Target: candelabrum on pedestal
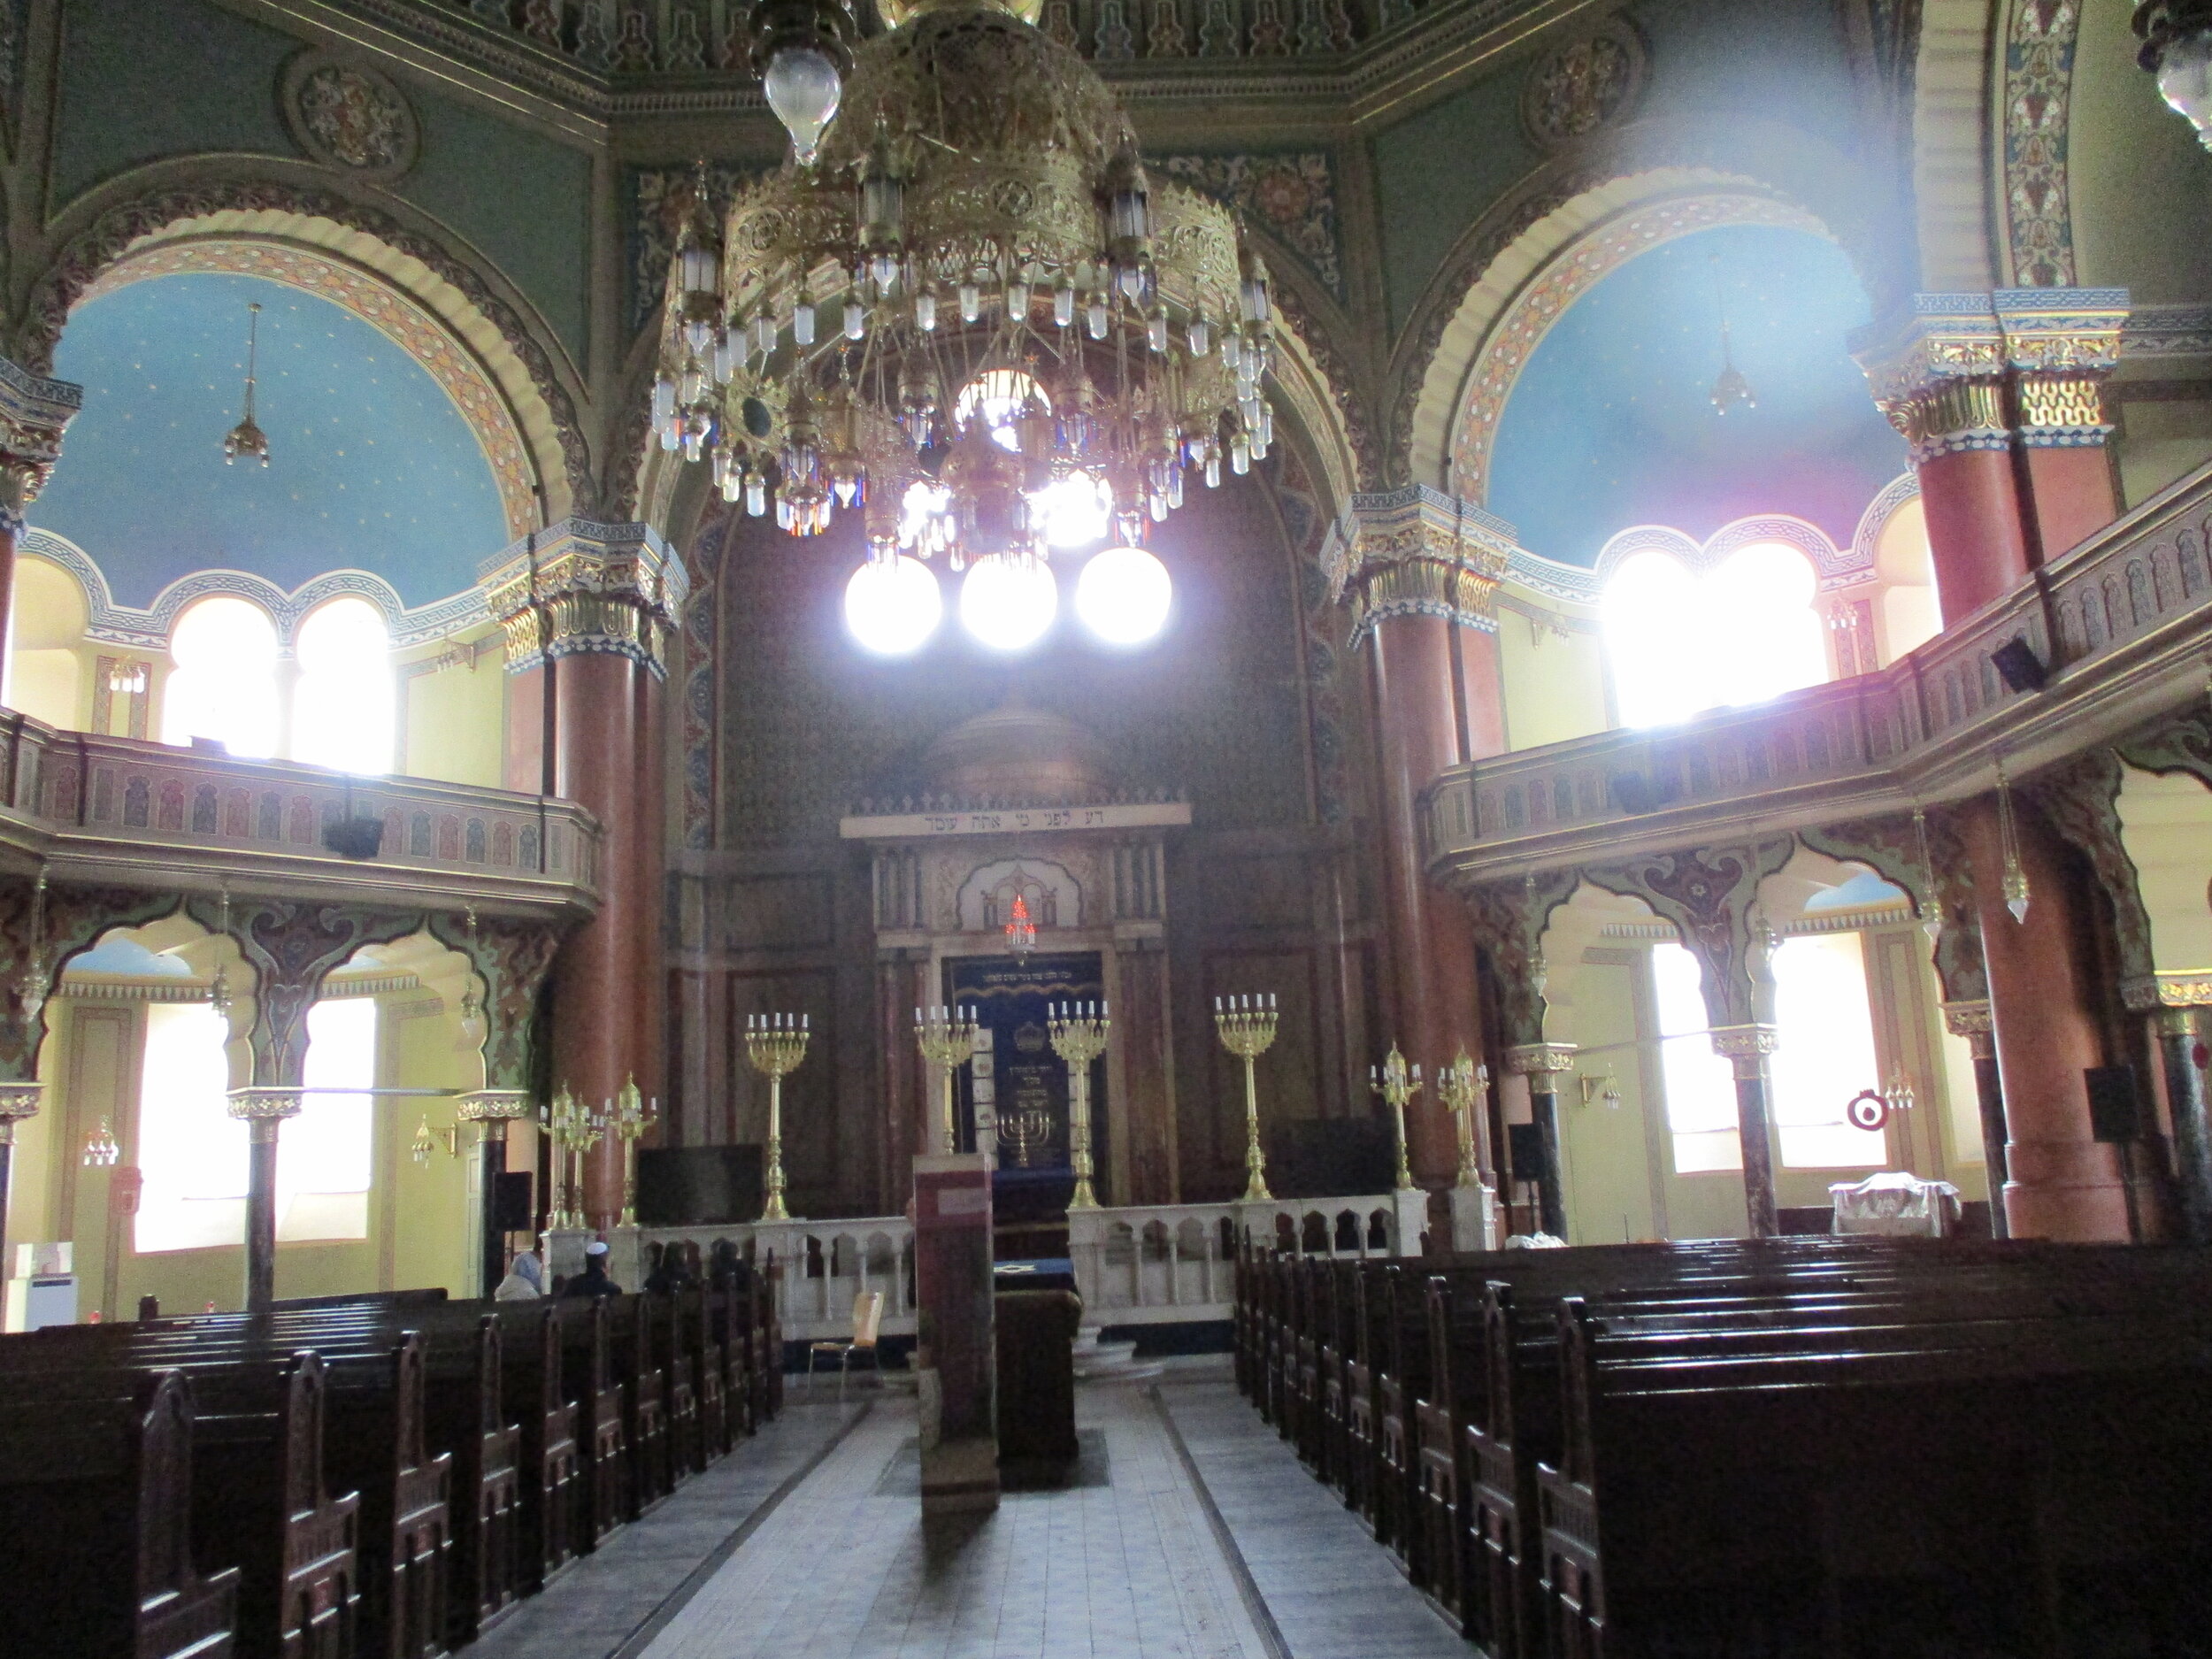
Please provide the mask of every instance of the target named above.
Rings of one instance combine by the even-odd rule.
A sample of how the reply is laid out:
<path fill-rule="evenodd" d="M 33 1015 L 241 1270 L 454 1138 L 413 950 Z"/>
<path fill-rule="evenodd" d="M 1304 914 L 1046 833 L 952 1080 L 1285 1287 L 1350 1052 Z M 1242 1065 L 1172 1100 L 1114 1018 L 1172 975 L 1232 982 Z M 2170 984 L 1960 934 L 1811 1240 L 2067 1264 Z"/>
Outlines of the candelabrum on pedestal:
<path fill-rule="evenodd" d="M 1060 1004 L 1048 1010 L 1048 1029 L 1054 1049 L 1067 1065 L 1070 1083 L 1070 1160 L 1075 1183 L 1069 1204 L 1070 1210 L 1098 1208 L 1092 1183 L 1094 1175 L 1090 1108 L 1090 1066 L 1107 1046 L 1110 1025 L 1110 1009 L 1102 1003 Z"/>
<path fill-rule="evenodd" d="M 958 1067 L 972 1056 L 978 1027 L 972 1010 L 936 1006 L 915 1010 L 915 1026 L 918 1043 L 924 1060 L 941 1070 L 942 1078 L 940 1104 L 933 1131 L 933 1152 L 948 1155 L 956 1150 L 955 1098 L 955 1075 Z"/>
<path fill-rule="evenodd" d="M 549 1225 L 556 1229 L 581 1229 L 588 1225 L 583 1211 L 583 1161 L 586 1154 L 602 1140 L 608 1124 L 604 1115 L 593 1110 L 563 1087 L 557 1091 L 541 1119 L 555 1148 Z"/>
<path fill-rule="evenodd" d="M 1272 1199 L 1264 1179 L 1264 1156 L 1261 1145 L 1255 1075 L 1255 1060 L 1271 1047 L 1277 1034 L 1278 1017 L 1273 993 L 1263 996 L 1237 996 L 1216 1000 L 1215 1018 L 1223 1046 L 1242 1061 L 1244 1068 L 1247 1142 L 1245 1161 L 1248 1182 L 1242 1202 L 1268 1202 Z"/>
<path fill-rule="evenodd" d="M 1415 1186 L 1409 1170 L 1404 1109 L 1408 1102 L 1419 1093 L 1423 1086 L 1420 1067 L 1417 1063 L 1409 1067 L 1394 1043 L 1380 1070 L 1371 1066 L 1371 1087 L 1388 1102 L 1393 1110 L 1396 1162 L 1395 1189 L 1401 1192 L 1413 1190 Z"/>
<path fill-rule="evenodd" d="M 1476 1188 L 1482 1185 L 1474 1131 L 1474 1113 L 1486 1091 L 1489 1077 L 1486 1065 L 1475 1063 L 1462 1047 L 1454 1063 L 1440 1069 L 1436 1080 L 1439 1096 L 1455 1117 L 1459 1161 L 1455 1185 L 1461 1188 Z M 1399 1138 L 1402 1148 L 1402 1130 Z"/>
<path fill-rule="evenodd" d="M 745 1041 L 749 1064 L 769 1079 L 769 1108 L 766 1146 L 765 1198 L 762 1221 L 781 1221 L 790 1219 L 785 1202 L 786 1179 L 781 1162 L 780 1090 L 782 1079 L 803 1063 L 810 1039 L 808 1015 L 758 1014 L 748 1016 Z"/>
<path fill-rule="evenodd" d="M 657 1122 L 657 1098 L 647 1102 L 631 1077 L 618 1092 L 609 1116 L 612 1127 L 623 1142 L 624 1156 L 623 1202 L 618 1225 L 634 1228 L 638 1224 L 635 1210 L 636 1179 L 636 1148 L 639 1139 Z"/>

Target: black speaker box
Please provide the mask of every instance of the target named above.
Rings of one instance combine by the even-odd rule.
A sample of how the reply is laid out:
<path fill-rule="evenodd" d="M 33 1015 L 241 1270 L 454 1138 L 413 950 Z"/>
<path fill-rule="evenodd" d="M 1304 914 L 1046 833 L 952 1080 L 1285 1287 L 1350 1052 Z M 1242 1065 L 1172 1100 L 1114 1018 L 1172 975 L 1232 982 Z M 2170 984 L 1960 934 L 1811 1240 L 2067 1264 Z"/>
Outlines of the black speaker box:
<path fill-rule="evenodd" d="M 500 1172 L 497 1176 L 494 1194 L 494 1220 L 495 1229 L 503 1233 L 532 1232 L 535 1226 L 534 1175 L 528 1171 Z"/>
<path fill-rule="evenodd" d="M 2136 1140 L 2141 1135 L 2142 1114 L 2135 1072 L 2131 1064 L 2085 1068 L 2084 1075 L 2088 1094 L 2093 1137 L 2100 1141 L 2120 1142 Z"/>

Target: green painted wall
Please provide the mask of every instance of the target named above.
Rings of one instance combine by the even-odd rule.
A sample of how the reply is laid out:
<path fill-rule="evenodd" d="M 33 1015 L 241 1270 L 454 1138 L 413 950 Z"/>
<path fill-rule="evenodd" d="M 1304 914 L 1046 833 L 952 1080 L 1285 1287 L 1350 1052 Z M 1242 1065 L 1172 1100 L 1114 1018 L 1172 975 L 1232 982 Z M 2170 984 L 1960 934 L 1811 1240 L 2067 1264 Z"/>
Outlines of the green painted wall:
<path fill-rule="evenodd" d="M 60 99 L 49 211 L 94 184 L 146 161 L 203 152 L 243 152 L 289 157 L 298 154 L 278 114 L 275 93 L 281 65 L 300 42 L 197 0 L 66 0 L 60 56 Z"/>
<path fill-rule="evenodd" d="M 588 211 L 592 163 L 588 155 L 466 106 L 417 93 L 412 96 L 421 130 L 422 154 L 414 169 L 398 182 L 399 193 L 465 236 L 503 271 L 535 303 L 578 364 L 583 361 L 588 345 Z"/>
<path fill-rule="evenodd" d="M 1518 111 L 1520 76 L 1510 70 L 1465 89 L 1377 135 L 1371 145 L 1390 328 L 1396 333 L 1458 238 L 1479 215 L 1536 165 L 1538 155 L 1522 136 Z"/>

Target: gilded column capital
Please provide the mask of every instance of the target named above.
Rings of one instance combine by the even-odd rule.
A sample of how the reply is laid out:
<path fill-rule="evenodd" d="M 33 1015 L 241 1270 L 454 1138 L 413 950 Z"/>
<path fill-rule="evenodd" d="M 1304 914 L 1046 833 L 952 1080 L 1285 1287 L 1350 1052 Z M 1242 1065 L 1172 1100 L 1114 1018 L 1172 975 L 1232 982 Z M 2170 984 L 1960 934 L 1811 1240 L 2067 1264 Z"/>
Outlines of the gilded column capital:
<path fill-rule="evenodd" d="M 2122 334 L 2131 310 L 2126 288 L 2015 288 L 1997 290 L 1991 297 L 2004 336 L 2008 365 L 2013 374 L 2017 432 L 2027 447 L 2098 447 L 2106 442 L 2113 427 L 2105 416 L 2102 385 L 2119 359 Z"/>
<path fill-rule="evenodd" d="M 1941 1010 L 1946 1028 L 1949 1034 L 1966 1039 L 1974 1058 L 1987 1058 L 1993 1056 L 1993 1024 L 1990 1002 L 1986 1000 L 1944 1001 Z"/>
<path fill-rule="evenodd" d="M 0 1148 L 12 1144 L 13 1131 L 17 1123 L 37 1115 L 42 1103 L 44 1083 L 25 1080 L 0 1082 Z"/>
<path fill-rule="evenodd" d="M 485 1089 L 464 1094 L 457 1101 L 457 1116 L 461 1121 L 481 1124 L 490 1124 L 518 1119 L 531 1115 L 529 1091 L 521 1089 Z"/>
<path fill-rule="evenodd" d="M 81 408 L 82 388 L 75 384 L 34 375 L 4 357 L 0 357 L 0 532 L 19 534 L 23 529 L 22 510 L 38 495 L 59 457 L 64 430 Z"/>
<path fill-rule="evenodd" d="M 300 1087 L 251 1086 L 229 1091 L 227 1111 L 231 1118 L 247 1122 L 250 1139 L 257 1142 L 274 1141 L 282 1121 L 301 1112 L 307 1090 Z"/>
<path fill-rule="evenodd" d="M 505 633 L 508 671 L 517 673 L 567 655 L 611 654 L 628 657 L 657 675 L 664 674 L 668 645 L 689 587 L 685 567 L 654 531 L 643 524 L 604 525 L 572 518 L 526 538 L 480 568 L 479 586 Z"/>
<path fill-rule="evenodd" d="M 1902 311 L 1854 335 L 1849 344 L 1866 375 L 1878 407 L 1906 440 L 1916 465 L 1945 454 L 2009 449 L 2010 433 L 2004 405 L 2004 384 L 2008 365 L 2004 332 L 1991 294 L 1977 293 L 1924 293 L 1914 295 Z"/>
<path fill-rule="evenodd" d="M 2164 1009 L 2188 1009 L 2212 1006 L 2212 969 L 2156 972 L 2151 975 L 2127 979 L 2122 985 L 2123 998 L 2130 1010 L 2144 1012 Z"/>
<path fill-rule="evenodd" d="M 1494 594 L 1517 542 L 1512 526 L 1476 505 L 1417 485 L 1386 493 L 1354 495 L 1345 515 L 1332 529 L 1321 559 L 1334 599 L 1348 603 L 1355 618 L 1349 642 L 1354 648 L 1379 622 L 1396 615 L 1430 615 L 1486 632 L 1495 632 Z"/>
<path fill-rule="evenodd" d="M 1506 1049 L 1502 1056 L 1507 1071 L 1513 1075 L 1527 1076 L 1557 1074 L 1571 1071 L 1576 1064 L 1577 1045 L 1561 1042 L 1540 1042 L 1515 1046 Z"/>
<path fill-rule="evenodd" d="M 1763 1076 L 1767 1057 L 1779 1048 L 1778 1029 L 1770 1024 L 1757 1023 L 1711 1026 L 1709 1035 L 1716 1056 L 1730 1060 L 1739 1079 Z"/>

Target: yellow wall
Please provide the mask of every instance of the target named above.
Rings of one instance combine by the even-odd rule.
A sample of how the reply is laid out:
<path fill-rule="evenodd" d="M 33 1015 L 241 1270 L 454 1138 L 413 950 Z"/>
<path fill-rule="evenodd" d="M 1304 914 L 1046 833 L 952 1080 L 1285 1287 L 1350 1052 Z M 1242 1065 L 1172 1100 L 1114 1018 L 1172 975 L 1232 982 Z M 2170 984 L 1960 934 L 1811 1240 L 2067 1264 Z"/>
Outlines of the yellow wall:
<path fill-rule="evenodd" d="M 2151 923 L 2154 965 L 2162 972 L 2212 972 L 2212 902 L 2208 902 L 2207 884 L 2212 874 L 2212 793 L 2189 774 L 2161 776 L 2127 768 L 2117 803 L 2124 847 L 2136 865 L 2139 890 Z"/>
<path fill-rule="evenodd" d="M 1501 604 L 1498 634 L 1508 748 L 1520 749 L 1586 736 L 1609 728 L 1601 644 L 1593 619 L 1582 615 L 1571 616 L 1571 631 L 1563 634 Z M 1512 599 L 1548 616 L 1567 615 L 1560 603 L 1540 595 L 1509 590 Z"/>
<path fill-rule="evenodd" d="M 504 671 L 497 632 L 494 630 L 480 652 L 472 643 L 463 646 L 475 654 L 472 666 L 449 666 L 428 674 L 408 675 L 403 664 L 400 684 L 403 718 L 401 768 L 406 776 L 497 787 L 503 783 Z"/>

